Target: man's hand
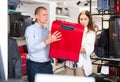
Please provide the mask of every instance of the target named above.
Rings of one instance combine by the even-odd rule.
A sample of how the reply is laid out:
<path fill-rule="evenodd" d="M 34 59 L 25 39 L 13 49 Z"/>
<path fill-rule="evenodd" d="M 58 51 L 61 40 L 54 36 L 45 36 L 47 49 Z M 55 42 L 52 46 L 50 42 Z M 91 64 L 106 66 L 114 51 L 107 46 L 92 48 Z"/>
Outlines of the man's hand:
<path fill-rule="evenodd" d="M 53 42 L 61 40 L 60 36 L 61 37 L 62 36 L 61 32 L 55 31 L 51 36 L 51 32 L 48 36 L 48 38 L 43 42 L 47 45 Z"/>

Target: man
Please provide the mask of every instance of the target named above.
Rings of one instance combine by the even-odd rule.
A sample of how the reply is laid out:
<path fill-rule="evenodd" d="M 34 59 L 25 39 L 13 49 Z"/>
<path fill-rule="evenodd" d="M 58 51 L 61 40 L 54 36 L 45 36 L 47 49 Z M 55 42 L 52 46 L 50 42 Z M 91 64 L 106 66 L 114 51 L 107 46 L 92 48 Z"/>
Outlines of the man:
<path fill-rule="evenodd" d="M 28 27 L 27 28 L 25 34 L 25 36 L 27 44 L 28 49 L 27 62 L 27 69 L 28 81 L 30 82 L 34 82 L 35 74 L 37 73 L 52 74 L 53 74 L 52 67 L 49 56 L 48 57 L 49 51 L 49 44 L 56 41 L 59 41 L 61 36 L 61 33 L 57 31 L 52 34 L 51 35 L 48 29 L 44 27 L 44 24 L 46 24 L 48 20 L 48 12 L 46 8 L 44 7 L 39 7 L 37 8 L 36 8 L 35 12 L 36 22 L 32 25 Z"/>

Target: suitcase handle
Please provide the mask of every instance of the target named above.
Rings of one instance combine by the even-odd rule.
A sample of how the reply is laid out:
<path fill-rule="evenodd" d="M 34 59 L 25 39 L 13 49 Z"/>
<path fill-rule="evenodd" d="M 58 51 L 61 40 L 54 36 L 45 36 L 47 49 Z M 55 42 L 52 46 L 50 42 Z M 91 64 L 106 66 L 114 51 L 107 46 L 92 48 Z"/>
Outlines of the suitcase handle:
<path fill-rule="evenodd" d="M 74 30 L 74 26 L 65 25 L 61 25 L 61 29 L 62 28 L 66 30 Z"/>

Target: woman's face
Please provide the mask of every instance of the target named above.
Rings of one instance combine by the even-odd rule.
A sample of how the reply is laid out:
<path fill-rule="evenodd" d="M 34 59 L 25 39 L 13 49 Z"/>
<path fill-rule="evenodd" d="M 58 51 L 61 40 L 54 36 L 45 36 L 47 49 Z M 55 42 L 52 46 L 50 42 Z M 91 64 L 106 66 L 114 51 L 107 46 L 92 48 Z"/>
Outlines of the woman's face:
<path fill-rule="evenodd" d="M 89 18 L 84 14 L 83 14 L 81 15 L 80 16 L 80 20 L 79 20 L 81 24 L 85 26 L 86 27 L 87 27 L 89 22 Z"/>

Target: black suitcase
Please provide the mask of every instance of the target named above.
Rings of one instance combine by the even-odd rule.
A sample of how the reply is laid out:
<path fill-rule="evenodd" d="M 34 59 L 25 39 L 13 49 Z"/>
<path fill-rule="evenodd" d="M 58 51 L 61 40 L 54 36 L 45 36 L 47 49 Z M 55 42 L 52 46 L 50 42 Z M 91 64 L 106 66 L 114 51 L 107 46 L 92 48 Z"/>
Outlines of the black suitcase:
<path fill-rule="evenodd" d="M 97 56 L 103 58 L 108 58 L 109 56 L 109 29 L 104 29 L 100 35 L 100 36 L 96 42 L 95 45 L 94 51 Z"/>
<path fill-rule="evenodd" d="M 27 27 L 28 26 L 32 24 L 32 20 L 30 16 L 25 16 L 20 14 L 22 13 L 19 12 L 11 12 L 10 14 L 9 12 L 9 17 L 10 21 L 9 19 L 10 24 L 9 22 L 10 26 L 10 33 L 9 33 L 11 37 L 24 37 L 25 31 Z"/>
<path fill-rule="evenodd" d="M 23 14 L 20 20 L 22 24 L 22 27 L 20 35 L 22 37 L 24 37 L 25 31 L 28 26 L 32 24 L 32 18 L 30 16 L 26 15 L 25 17 Z"/>
<path fill-rule="evenodd" d="M 110 37 L 109 46 L 110 46 L 109 49 L 109 55 L 114 57 L 115 58 L 120 58 L 120 16 L 114 16 L 110 18 L 109 23 L 109 39 Z"/>
<path fill-rule="evenodd" d="M 19 37 L 20 35 L 21 26 L 21 22 L 19 21 L 18 21 L 21 17 L 21 13 L 19 12 L 10 12 L 9 14 L 9 18 L 10 30 L 10 34 L 9 32 L 10 36 L 15 37 Z"/>

